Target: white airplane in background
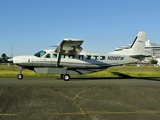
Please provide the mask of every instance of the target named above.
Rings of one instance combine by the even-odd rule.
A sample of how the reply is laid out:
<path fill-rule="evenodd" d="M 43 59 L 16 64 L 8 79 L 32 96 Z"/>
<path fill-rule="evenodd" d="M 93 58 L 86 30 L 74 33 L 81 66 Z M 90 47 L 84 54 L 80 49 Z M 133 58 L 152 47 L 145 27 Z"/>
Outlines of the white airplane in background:
<path fill-rule="evenodd" d="M 105 53 L 100 53 L 80 52 L 82 51 L 82 47 L 81 46 L 83 42 L 83 40 L 71 39 L 65 39 L 59 44 L 55 50 L 44 50 L 40 51 L 33 55 L 27 56 L 19 56 L 13 57 L 13 63 L 19 66 L 20 66 L 20 71 L 18 75 L 17 76 L 18 79 L 23 79 L 22 69 L 29 69 L 34 71 L 37 73 L 58 74 L 67 82 L 70 78 L 70 74 L 85 74 L 100 71 L 105 69 L 109 67 L 121 65 L 130 63 L 134 63 L 138 61 L 145 56 L 144 54 L 145 47 L 146 33 L 142 31 L 140 31 L 133 42 L 130 47 L 124 47 L 120 49 L 116 49 L 115 51 L 107 54 Z"/>
<path fill-rule="evenodd" d="M 156 58 L 157 64 L 154 64 L 155 67 L 159 67 L 160 65 L 160 58 Z"/>

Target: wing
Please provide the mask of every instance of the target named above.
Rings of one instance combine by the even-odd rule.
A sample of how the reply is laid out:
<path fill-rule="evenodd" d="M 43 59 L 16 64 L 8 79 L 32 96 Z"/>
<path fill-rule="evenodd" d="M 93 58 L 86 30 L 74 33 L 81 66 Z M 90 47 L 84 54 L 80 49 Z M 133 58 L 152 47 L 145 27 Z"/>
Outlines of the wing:
<path fill-rule="evenodd" d="M 64 39 L 58 46 L 55 50 L 56 53 L 58 53 L 57 67 L 61 67 L 60 63 L 61 59 L 61 54 L 67 54 L 70 55 L 68 54 L 73 55 L 77 55 L 82 51 L 82 47 L 81 46 L 84 41 L 83 40 L 71 39 Z"/>
<path fill-rule="evenodd" d="M 75 55 L 79 54 L 82 50 L 82 47 L 81 46 L 84 41 L 83 40 L 71 39 L 64 39 L 58 46 L 55 51 L 57 53 L 61 52 L 59 53 L 64 54 L 70 54 Z"/>

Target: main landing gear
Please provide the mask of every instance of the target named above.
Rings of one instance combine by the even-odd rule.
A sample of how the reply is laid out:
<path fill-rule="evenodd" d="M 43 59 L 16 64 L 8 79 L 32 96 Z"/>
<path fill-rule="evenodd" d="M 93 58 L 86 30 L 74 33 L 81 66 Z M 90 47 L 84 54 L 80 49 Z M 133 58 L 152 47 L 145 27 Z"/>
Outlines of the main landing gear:
<path fill-rule="evenodd" d="M 69 81 L 70 79 L 70 75 L 68 74 L 62 74 L 60 75 L 61 79 L 64 79 L 64 81 Z M 20 67 L 19 74 L 17 75 L 17 79 L 22 80 L 23 78 L 23 74 L 22 73 L 23 69 L 24 68 Z"/>
<path fill-rule="evenodd" d="M 64 81 L 69 81 L 70 79 L 70 75 L 68 74 L 62 74 L 60 75 L 61 79 L 64 79 Z"/>
<path fill-rule="evenodd" d="M 21 68 L 20 67 L 20 71 L 18 75 L 17 74 L 17 79 L 21 80 L 22 78 L 23 80 L 23 74 L 22 73 L 23 69 Z"/>

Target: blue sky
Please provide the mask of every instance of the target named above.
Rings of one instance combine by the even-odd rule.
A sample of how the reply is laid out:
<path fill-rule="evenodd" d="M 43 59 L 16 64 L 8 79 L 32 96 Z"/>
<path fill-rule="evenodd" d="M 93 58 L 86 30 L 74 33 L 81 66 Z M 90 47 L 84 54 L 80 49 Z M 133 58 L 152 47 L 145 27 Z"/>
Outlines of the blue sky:
<path fill-rule="evenodd" d="M 103 52 L 109 52 L 113 51 L 116 47 L 132 43 L 134 39 L 138 32 L 142 30 L 147 32 L 147 39 L 151 39 L 151 42 L 160 44 L 160 0 L 106 0 L 0 0 L 0 55 L 5 52 L 9 57 L 11 54 L 11 48 L 13 51 L 13 55 L 16 56 L 16 55 L 33 54 L 38 51 L 44 49 L 50 49 L 49 45 L 50 46 L 59 44 L 64 38 L 72 38 L 83 39 L 84 41 L 82 46 L 84 51 Z"/>

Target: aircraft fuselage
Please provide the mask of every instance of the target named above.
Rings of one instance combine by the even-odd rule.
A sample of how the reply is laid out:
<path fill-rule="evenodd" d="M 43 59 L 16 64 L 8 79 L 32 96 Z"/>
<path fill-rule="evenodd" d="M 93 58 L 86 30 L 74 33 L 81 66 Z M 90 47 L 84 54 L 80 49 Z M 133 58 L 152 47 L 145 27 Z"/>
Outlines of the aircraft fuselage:
<path fill-rule="evenodd" d="M 57 62 L 58 54 L 54 53 L 54 51 L 52 50 L 44 50 L 45 54 L 40 57 L 35 56 L 20 56 L 14 57 L 14 63 L 21 67 L 33 70 L 38 73 L 63 73 L 66 71 L 63 69 L 67 69 L 68 72 L 69 70 L 71 74 L 83 74 L 83 72 L 84 70 L 84 74 L 88 73 L 95 72 L 105 69 L 112 66 L 122 65 L 125 64 L 139 61 L 139 60 L 128 56 L 112 54 L 105 54 L 95 53 L 83 52 L 79 55 L 75 56 L 62 54 L 61 57 L 60 65 L 58 66 L 57 67 Z M 81 70 L 82 72 L 75 72 L 75 70 Z M 59 69 L 60 70 L 55 70 L 55 69 Z M 95 70 L 90 70 L 93 69 Z"/>

